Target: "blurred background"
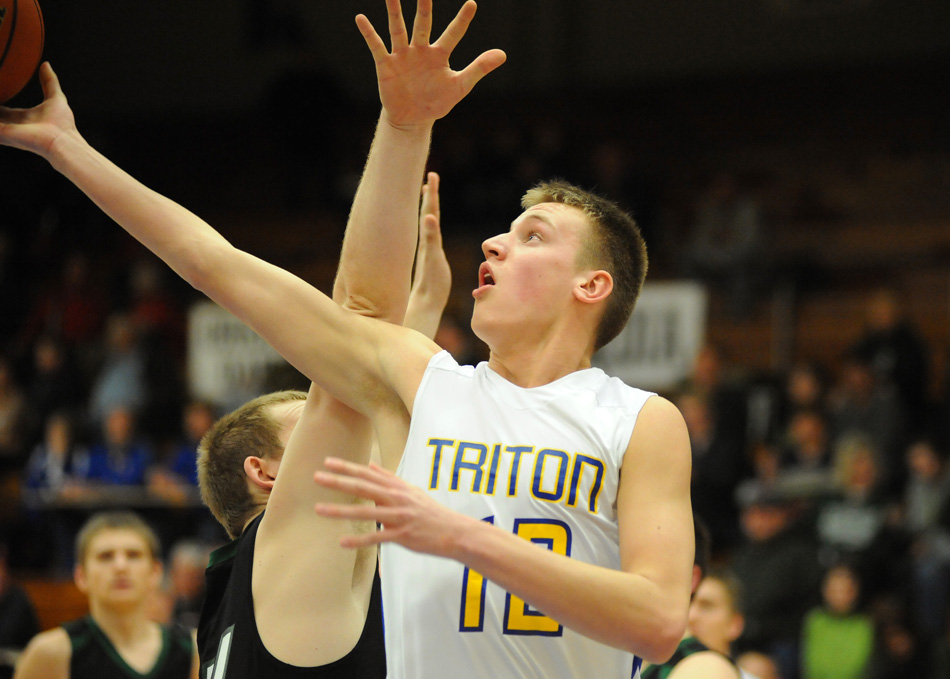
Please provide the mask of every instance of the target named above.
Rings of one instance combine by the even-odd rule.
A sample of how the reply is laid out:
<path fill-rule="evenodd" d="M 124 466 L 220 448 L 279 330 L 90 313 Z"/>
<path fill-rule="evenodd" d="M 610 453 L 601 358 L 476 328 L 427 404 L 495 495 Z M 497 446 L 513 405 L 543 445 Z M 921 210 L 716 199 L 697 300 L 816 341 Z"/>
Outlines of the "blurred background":
<path fill-rule="evenodd" d="M 821 603 L 820 575 L 843 560 L 855 564 L 863 589 L 855 608 L 875 625 L 877 676 L 946 676 L 950 557 L 950 115 L 950 4 L 943 0 L 672 0 L 654 4 L 617 0 L 482 0 L 472 28 L 452 59 L 458 69 L 485 48 L 502 47 L 509 59 L 436 127 L 429 168 L 442 174 L 443 231 L 455 285 L 439 341 L 461 360 L 482 360 L 486 350 L 467 328 L 482 239 L 509 228 L 524 190 L 543 178 L 562 177 L 612 198 L 633 211 L 647 240 L 652 266 L 643 298 L 627 331 L 595 360 L 608 371 L 673 399 L 685 415 L 694 446 L 694 508 L 711 527 L 715 559 L 743 576 L 747 625 L 737 647 L 769 651 L 787 679 L 799 676 L 806 614 Z M 213 419 L 259 392 L 306 383 L 258 339 L 182 283 L 42 161 L 22 152 L 0 148 L 0 472 L 0 528 L 7 569 L 34 594 L 44 627 L 66 619 L 73 531 L 90 512 L 105 506 L 135 507 L 159 529 L 165 544 L 219 545 L 225 537 L 198 501 L 193 482 L 194 442 Z M 382 0 L 277 0 L 138 3 L 43 1 L 47 50 L 86 139 L 135 177 L 202 216 L 234 243 L 329 291 L 349 206 L 379 110 L 372 61 L 352 19 L 360 11 L 385 31 Z M 808 546 L 800 583 L 762 581 L 762 552 L 780 538 Z M 124 459 L 123 476 L 90 480 L 87 467 L 99 450 Z M 756 533 L 756 521 L 769 512 L 782 516 L 774 536 Z M 9 104 L 29 107 L 42 99 L 35 80 Z M 437 32 L 451 20 L 458 2 L 435 7 Z"/>

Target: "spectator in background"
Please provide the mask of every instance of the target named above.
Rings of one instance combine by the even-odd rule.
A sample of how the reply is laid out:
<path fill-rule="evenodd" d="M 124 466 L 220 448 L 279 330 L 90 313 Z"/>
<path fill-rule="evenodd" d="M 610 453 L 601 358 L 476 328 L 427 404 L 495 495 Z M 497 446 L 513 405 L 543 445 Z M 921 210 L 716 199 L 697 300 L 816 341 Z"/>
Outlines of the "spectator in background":
<path fill-rule="evenodd" d="M 12 675 L 12 660 L 40 630 L 40 624 L 33 604 L 28 595 L 21 587 L 11 580 L 7 562 L 8 548 L 4 542 L 0 542 L 0 679 L 9 679 Z"/>
<path fill-rule="evenodd" d="M 839 379 L 830 400 L 830 419 L 833 446 L 847 438 L 859 435 L 871 441 L 881 457 L 881 489 L 895 495 L 902 486 L 903 464 L 900 438 L 903 430 L 904 414 L 894 391 L 878 383 L 871 365 L 866 358 L 852 351 L 843 360 Z"/>
<path fill-rule="evenodd" d="M 737 513 L 733 497 L 736 486 L 741 479 L 748 475 L 748 465 L 746 459 L 747 389 L 743 380 L 730 372 L 721 348 L 708 343 L 698 352 L 689 376 L 679 387 L 680 401 L 691 409 L 692 418 L 684 414 L 693 444 L 693 495 L 694 509 L 706 520 L 712 534 L 712 541 L 717 551 L 730 549 L 739 539 Z M 723 495 L 728 490 L 729 498 Z"/>
<path fill-rule="evenodd" d="M 200 400 L 193 400 L 184 406 L 180 418 L 181 434 L 176 444 L 169 450 L 160 463 L 154 465 L 147 473 L 147 482 L 150 493 L 167 501 L 169 505 L 180 509 L 176 521 L 168 521 L 166 527 L 171 530 L 171 534 L 163 533 L 170 541 L 184 534 L 175 524 L 184 521 L 188 527 L 187 534 L 212 541 L 225 537 L 219 525 L 210 512 L 200 501 L 199 496 L 197 472 L 197 451 L 202 438 L 217 419 L 215 407 L 210 403 Z"/>
<path fill-rule="evenodd" d="M 727 657 L 733 657 L 733 644 L 741 635 L 745 625 L 745 619 L 742 609 L 741 584 L 732 572 L 724 570 L 712 570 L 702 579 L 690 605 L 689 616 L 689 629 L 693 635 L 709 648 Z M 760 679 L 752 673 L 739 668 L 742 679 Z"/>
<path fill-rule="evenodd" d="M 724 294 L 728 311 L 734 318 L 745 318 L 753 309 L 759 278 L 763 271 L 764 237 L 761 211 L 758 202 L 741 188 L 732 172 L 722 171 L 712 177 L 699 201 L 687 238 L 684 251 L 686 275 L 704 280 Z"/>
<path fill-rule="evenodd" d="M 885 591 L 891 582 L 897 582 L 903 551 L 899 533 L 893 523 L 894 507 L 883 491 L 881 470 L 877 451 L 867 438 L 856 436 L 842 440 L 835 448 L 835 462 L 836 496 L 823 504 L 818 511 L 816 528 L 822 564 L 829 566 L 846 558 L 853 564 L 866 588 L 868 596 L 873 597 Z"/>
<path fill-rule="evenodd" d="M 32 450 L 26 467 L 25 484 L 30 490 L 42 491 L 51 497 L 69 493 L 75 486 L 74 466 L 78 463 L 82 465 L 87 464 L 88 452 L 76 442 L 74 420 L 66 411 L 51 414 L 47 419 L 44 438 Z"/>
<path fill-rule="evenodd" d="M 830 441 L 826 418 L 820 410 L 813 408 L 799 410 L 790 416 L 785 433 L 778 481 L 786 491 L 795 493 L 804 498 L 822 498 L 830 492 L 833 486 L 833 476 L 831 462 Z"/>
<path fill-rule="evenodd" d="M 33 348 L 33 370 L 26 387 L 26 409 L 28 414 L 26 443 L 30 448 L 42 439 L 47 420 L 54 412 L 67 411 L 80 408 L 84 402 L 86 394 L 86 386 L 81 372 L 73 359 L 61 342 L 51 335 L 46 334 L 39 337 Z"/>
<path fill-rule="evenodd" d="M 902 311 L 902 302 L 898 294 L 893 289 L 882 289 L 874 292 L 868 300 L 866 310 L 866 328 L 851 350 L 871 367 L 877 384 L 884 388 L 893 389 L 910 426 L 915 428 L 928 421 L 930 413 L 930 405 L 928 397 L 928 372 L 930 361 L 929 350 L 921 334 Z"/>
<path fill-rule="evenodd" d="M 200 542 L 189 540 L 180 540 L 173 545 L 168 558 L 168 591 L 171 601 L 171 622 L 189 629 L 197 629 L 205 594 L 205 569 L 208 565 L 210 550 Z"/>
<path fill-rule="evenodd" d="M 831 468 L 830 440 L 826 419 L 819 409 L 800 409 L 791 415 L 785 434 L 785 446 L 783 466 L 786 470 L 809 471 L 824 471 Z"/>
<path fill-rule="evenodd" d="M 191 487 L 197 488 L 197 450 L 202 438 L 215 422 L 217 418 L 216 410 L 210 402 L 195 399 L 191 401 L 184 407 L 181 419 L 182 429 L 182 435 L 177 445 L 173 448 L 164 468 L 165 476 L 171 481 L 177 484 L 186 484 Z"/>
<path fill-rule="evenodd" d="M 25 414 L 24 410 L 25 398 L 22 390 L 16 381 L 13 372 L 13 366 L 7 357 L 0 355 L 0 473 L 11 470 L 18 470 L 22 464 L 24 455 L 23 427 Z"/>
<path fill-rule="evenodd" d="M 157 444 L 169 442 L 175 438 L 184 396 L 183 362 L 185 351 L 185 317 L 178 301 L 169 292 L 164 270 L 158 266 L 158 260 L 153 257 L 142 257 L 135 261 L 129 273 L 129 287 L 131 291 L 128 316 L 137 336 L 142 359 L 146 401 L 139 413 L 139 425 L 142 432 Z"/>
<path fill-rule="evenodd" d="M 694 391 L 680 393 L 674 400 L 684 419 L 689 434 L 692 459 L 691 499 L 694 512 L 705 518 L 717 549 L 727 549 L 736 543 L 738 536 L 738 512 L 734 501 L 735 490 L 741 476 L 742 447 L 739 441 L 728 436 L 728 432 L 716 428 L 708 396 Z"/>
<path fill-rule="evenodd" d="M 804 615 L 817 601 L 820 572 L 814 540 L 799 522 L 800 512 L 796 502 L 767 487 L 759 485 L 746 485 L 740 497 L 741 525 L 746 540 L 734 550 L 729 566 L 742 584 L 746 624 L 739 642 L 741 647 L 762 650 L 774 658 L 784 679 L 797 679 L 800 630 Z"/>
<path fill-rule="evenodd" d="M 793 413 L 801 409 L 813 409 L 824 410 L 827 406 L 827 376 L 824 369 L 817 362 L 798 362 L 790 368 L 785 378 L 785 397 L 788 412 Z"/>
<path fill-rule="evenodd" d="M 129 408 L 117 406 L 107 411 L 102 430 L 102 436 L 99 441 L 90 446 L 88 458 L 83 464 L 77 465 L 77 473 L 84 481 L 104 485 L 141 485 L 145 483 L 146 473 L 152 460 L 151 447 L 137 435 L 135 414 Z"/>
<path fill-rule="evenodd" d="M 185 346 L 185 318 L 179 303 L 169 292 L 165 276 L 165 270 L 154 257 L 143 257 L 134 262 L 129 275 L 129 283 L 132 295 L 129 305 L 129 315 L 134 325 L 144 334 L 154 335 L 167 353 L 179 360 L 183 358 Z"/>
<path fill-rule="evenodd" d="M 913 625 L 907 609 L 906 602 L 896 596 L 890 596 L 874 607 L 874 616 L 876 624 L 875 634 L 876 642 L 869 679 L 905 679 L 928 676 L 929 653 Z"/>
<path fill-rule="evenodd" d="M 30 550 L 42 556 L 54 571 L 64 576 L 68 574 L 73 564 L 73 541 L 78 525 L 77 518 L 68 513 L 42 510 L 42 504 L 82 497 L 88 492 L 77 474 L 77 467 L 84 469 L 88 463 L 88 451 L 77 441 L 75 420 L 67 411 L 55 412 L 47 418 L 44 438 L 32 450 L 27 465 L 23 486 L 30 492 L 27 496 L 30 508 L 37 502 L 41 510 L 28 512 Z"/>
<path fill-rule="evenodd" d="M 79 357 L 84 366 L 88 352 L 94 349 L 99 340 L 108 306 L 105 296 L 90 274 L 90 264 L 88 254 L 75 250 L 67 255 L 62 265 L 62 276 L 60 280 L 49 280 L 47 286 L 34 301 L 18 333 L 18 348 L 25 353 L 41 335 L 50 335 L 61 341 L 69 352 Z"/>
<path fill-rule="evenodd" d="M 902 504 L 903 527 L 911 539 L 912 611 L 917 628 L 930 640 L 939 637 L 945 629 L 950 598 L 950 474 L 948 470 L 946 451 L 931 439 L 921 438 L 911 443 L 906 450 L 906 463 L 909 471 Z"/>
<path fill-rule="evenodd" d="M 864 679 L 868 676 L 874 645 L 874 624 L 871 616 L 860 611 L 860 579 L 858 573 L 845 562 L 832 567 L 826 572 L 821 586 L 822 604 L 809 612 L 804 621 L 802 633 L 802 679 Z"/>
<path fill-rule="evenodd" d="M 146 405 L 148 398 L 148 388 L 145 371 L 145 356 L 140 346 L 137 330 L 130 317 L 123 313 L 114 313 L 108 318 L 103 358 L 100 365 L 94 376 L 89 397 L 89 411 L 90 421 L 93 426 L 102 426 L 110 412 L 119 407 L 138 412 Z"/>

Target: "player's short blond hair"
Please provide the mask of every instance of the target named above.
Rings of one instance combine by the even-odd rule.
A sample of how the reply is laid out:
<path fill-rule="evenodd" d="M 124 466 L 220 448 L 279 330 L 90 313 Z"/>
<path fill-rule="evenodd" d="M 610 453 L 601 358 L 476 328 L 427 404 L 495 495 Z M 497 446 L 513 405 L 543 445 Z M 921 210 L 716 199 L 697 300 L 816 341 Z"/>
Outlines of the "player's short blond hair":
<path fill-rule="evenodd" d="M 281 423 L 273 416 L 273 406 L 289 402 L 306 399 L 306 393 L 296 390 L 287 390 L 267 394 L 254 399 L 219 419 L 203 437 L 199 445 L 197 462 L 199 486 L 202 499 L 233 540 L 240 535 L 245 524 L 260 507 L 250 491 L 243 461 L 250 456 L 268 459 L 280 459 L 284 451 L 280 439 Z"/>
<path fill-rule="evenodd" d="M 578 255 L 578 265 L 606 270 L 613 277 L 614 285 L 595 335 L 595 349 L 599 349 L 617 336 L 625 326 L 634 308 L 647 272 L 648 262 L 645 242 L 633 217 L 612 201 L 560 180 L 541 182 L 526 192 L 521 202 L 524 209 L 543 203 L 559 203 L 580 209 L 585 215 L 591 228 Z"/>
<path fill-rule="evenodd" d="M 84 565 L 93 539 L 100 533 L 106 530 L 129 530 L 138 534 L 143 540 L 153 560 L 158 561 L 161 555 L 160 541 L 156 533 L 149 524 L 136 513 L 129 511 L 108 511 L 97 513 L 90 517 L 78 532 L 75 542 L 75 550 L 76 564 Z"/>

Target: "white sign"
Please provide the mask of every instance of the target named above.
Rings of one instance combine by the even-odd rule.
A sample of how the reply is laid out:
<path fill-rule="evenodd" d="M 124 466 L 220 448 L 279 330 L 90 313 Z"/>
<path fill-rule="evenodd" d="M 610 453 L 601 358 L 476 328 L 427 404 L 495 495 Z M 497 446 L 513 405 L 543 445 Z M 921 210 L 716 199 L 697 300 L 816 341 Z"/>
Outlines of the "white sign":
<path fill-rule="evenodd" d="M 654 390 L 670 389 L 688 375 L 705 338 L 707 307 L 707 292 L 703 286 L 693 281 L 648 283 L 644 285 L 629 323 L 617 337 L 593 356 L 593 364 L 612 376 L 618 377 L 631 386 Z"/>
<path fill-rule="evenodd" d="M 232 409 L 261 394 L 269 371 L 275 366 L 284 363 L 283 358 L 258 335 L 230 313 L 212 302 L 206 301 L 193 304 L 188 315 L 188 345 L 187 366 L 189 386 L 193 396 L 211 401 L 225 409 Z"/>

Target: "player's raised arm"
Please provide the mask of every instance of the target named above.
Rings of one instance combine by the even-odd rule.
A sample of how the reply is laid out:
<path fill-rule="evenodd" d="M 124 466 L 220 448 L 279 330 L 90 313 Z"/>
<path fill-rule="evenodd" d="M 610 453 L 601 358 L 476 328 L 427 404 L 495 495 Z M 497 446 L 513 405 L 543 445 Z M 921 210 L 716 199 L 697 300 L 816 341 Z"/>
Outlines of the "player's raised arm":
<path fill-rule="evenodd" d="M 304 374 L 342 401 L 363 412 L 372 407 L 362 396 L 381 397 L 380 383 L 386 382 L 379 360 L 379 347 L 392 345 L 392 340 L 381 341 L 378 335 L 393 332 L 404 335 L 408 331 L 347 312 L 331 301 L 327 296 L 292 274 L 239 250 L 204 221 L 181 206 L 138 182 L 94 149 L 80 135 L 57 78 L 48 62 L 39 70 L 45 101 L 30 110 L 0 108 L 0 143 L 38 153 L 80 189 L 109 216 L 192 285 L 247 324 Z"/>
<path fill-rule="evenodd" d="M 431 42 L 432 0 L 419 0 L 411 34 L 407 31 L 399 0 L 387 0 L 391 46 L 389 50 L 365 15 L 355 19 L 374 60 L 382 109 L 377 129 L 349 217 L 337 278 L 334 287 L 334 298 L 352 310 L 400 323 L 406 308 L 419 205 L 419 186 L 422 182 L 433 124 L 463 99 L 480 79 L 503 63 L 506 55 L 499 50 L 488 50 L 459 72 L 449 66 L 449 59 L 474 17 L 476 6 L 471 0 L 465 4 L 437 41 Z"/>
<path fill-rule="evenodd" d="M 419 238 L 411 291 L 404 321 L 404 325 L 434 339 L 451 290 L 451 271 L 442 244 L 439 193 L 439 174 L 430 171 L 427 183 L 423 188 L 422 205 L 419 216 Z"/>

